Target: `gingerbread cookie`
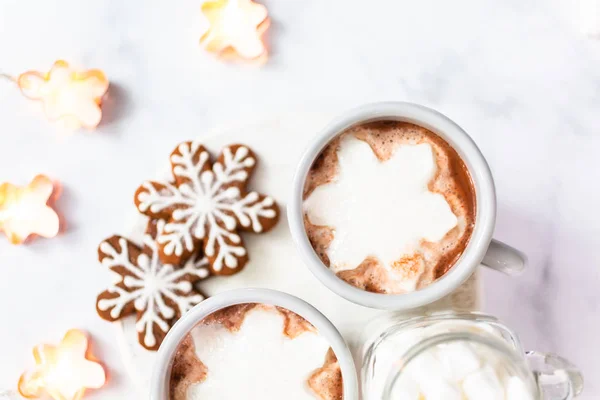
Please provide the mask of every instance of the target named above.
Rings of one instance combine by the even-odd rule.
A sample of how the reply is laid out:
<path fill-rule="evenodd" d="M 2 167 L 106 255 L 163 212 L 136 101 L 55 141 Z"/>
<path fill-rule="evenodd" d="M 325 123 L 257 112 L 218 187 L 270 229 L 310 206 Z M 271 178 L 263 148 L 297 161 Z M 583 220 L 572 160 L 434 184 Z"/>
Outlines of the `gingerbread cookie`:
<path fill-rule="evenodd" d="M 258 233 L 265 232 L 274 227 L 279 217 L 279 209 L 273 198 L 246 190 L 247 183 L 257 163 L 256 155 L 246 146 L 239 144 L 230 145 L 224 148 L 216 161 L 212 164 L 207 150 L 198 142 L 183 142 L 173 151 L 170 158 L 174 182 L 146 182 L 139 187 L 135 195 L 135 203 L 139 211 L 151 218 L 165 220 L 164 228 L 158 233 L 157 241 L 162 262 L 180 265 L 202 248 L 208 259 L 211 271 L 218 275 L 231 275 L 241 270 L 248 260 L 248 255 L 238 231 L 243 230 Z"/>
<path fill-rule="evenodd" d="M 119 275 L 119 280 L 98 296 L 96 306 L 98 314 L 104 319 L 113 322 L 136 312 L 137 316 L 136 327 L 140 344 L 148 350 L 157 350 L 172 325 L 186 312 L 206 297 L 194 288 L 194 283 L 209 276 L 208 261 L 200 253 L 181 267 L 160 262 L 159 250 L 155 240 L 158 233 L 164 229 L 165 221 L 150 222 L 143 240 L 143 248 L 125 238 L 116 235 L 107 239 L 100 244 L 98 251 L 100 263 Z"/>

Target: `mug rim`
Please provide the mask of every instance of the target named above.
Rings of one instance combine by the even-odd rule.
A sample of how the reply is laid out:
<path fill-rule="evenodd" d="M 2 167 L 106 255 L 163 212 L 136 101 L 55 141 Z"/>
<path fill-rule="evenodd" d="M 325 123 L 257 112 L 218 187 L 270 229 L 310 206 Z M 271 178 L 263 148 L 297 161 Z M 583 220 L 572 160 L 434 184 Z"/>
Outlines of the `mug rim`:
<path fill-rule="evenodd" d="M 335 119 L 319 132 L 305 151 L 297 167 L 293 180 L 291 199 L 287 207 L 288 220 L 292 236 L 301 257 L 316 278 L 332 291 L 353 303 L 376 309 L 397 310 L 409 310 L 430 304 L 451 293 L 470 277 L 485 255 L 491 241 L 496 219 L 496 200 L 495 187 L 490 169 L 481 152 L 471 137 L 456 123 L 438 111 L 421 105 L 405 102 L 381 102 L 368 104 L 350 110 Z M 468 243 L 461 256 L 446 274 L 426 287 L 415 291 L 402 294 L 384 294 L 369 292 L 358 288 L 344 281 L 322 262 L 310 243 L 304 227 L 303 194 L 306 177 L 314 161 L 332 139 L 348 129 L 359 124 L 382 120 L 395 120 L 407 122 L 426 128 L 442 138 L 458 153 L 470 173 L 475 191 L 476 203 L 475 225 Z"/>
<path fill-rule="evenodd" d="M 293 295 L 276 290 L 260 288 L 242 288 L 222 292 L 203 301 L 194 307 L 178 320 L 170 330 L 159 348 L 152 376 L 150 400 L 169 400 L 169 383 L 171 371 L 171 362 L 180 343 L 191 330 L 205 317 L 225 307 L 246 303 L 259 303 L 282 307 L 295 313 L 309 321 L 328 342 L 337 357 L 341 370 L 344 395 L 344 400 L 358 400 L 358 380 L 357 373 L 353 358 L 349 348 L 344 339 L 333 323 L 311 304 Z"/>

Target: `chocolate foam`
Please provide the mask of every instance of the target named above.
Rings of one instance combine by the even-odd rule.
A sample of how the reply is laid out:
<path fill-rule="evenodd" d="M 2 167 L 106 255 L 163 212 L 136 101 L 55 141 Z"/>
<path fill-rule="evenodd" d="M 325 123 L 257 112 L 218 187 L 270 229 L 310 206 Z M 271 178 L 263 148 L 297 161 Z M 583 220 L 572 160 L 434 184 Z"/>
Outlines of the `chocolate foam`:
<path fill-rule="evenodd" d="M 427 143 L 431 146 L 437 166 L 436 174 L 428 184 L 429 191 L 441 194 L 446 200 L 458 220 L 457 226 L 452 229 L 438 242 L 421 241 L 418 251 L 412 255 L 396 260 L 391 267 L 396 278 L 392 278 L 386 268 L 376 258 L 368 257 L 354 269 L 337 272 L 339 277 L 354 286 L 367 291 L 379 293 L 394 293 L 392 280 L 403 275 L 412 275 L 424 269 L 416 288 L 423 288 L 448 272 L 461 256 L 469 241 L 475 224 L 476 199 L 472 179 L 464 162 L 453 148 L 444 140 L 434 133 L 422 127 L 409 123 L 397 121 L 379 121 L 364 124 L 351 128 L 335 138 L 328 144 L 314 162 L 307 176 L 303 194 L 305 199 L 319 186 L 334 181 L 338 173 L 338 159 L 337 152 L 340 146 L 340 141 L 349 134 L 368 143 L 379 160 L 385 161 L 391 158 L 396 148 L 402 145 L 414 145 Z M 330 266 L 327 250 L 334 237 L 334 229 L 327 226 L 313 225 L 305 213 L 304 223 L 308 238 L 313 248 L 324 264 Z"/>
<path fill-rule="evenodd" d="M 207 371 L 206 367 L 196 356 L 194 343 L 192 337 L 188 334 L 180 344 L 175 355 L 172 366 L 169 390 L 170 400 L 186 400 L 189 387 L 194 384 L 202 382 L 206 379 Z"/>
<path fill-rule="evenodd" d="M 275 310 L 284 317 L 284 325 L 282 334 L 291 339 L 295 338 L 306 332 L 317 332 L 316 328 L 304 318 L 293 312 L 284 308 L 257 303 L 245 303 L 220 309 L 201 320 L 199 324 L 210 325 L 217 324 L 222 326 L 231 332 L 238 332 L 249 312 L 258 308 L 269 310 Z M 187 400 L 187 392 L 190 386 L 204 382 L 210 373 L 207 367 L 198 358 L 192 336 L 188 334 L 180 344 L 173 360 L 169 392 L 171 400 Z M 331 347 L 326 355 L 323 366 L 312 373 L 306 382 L 318 400 L 341 400 L 343 396 L 341 368 Z"/>
<path fill-rule="evenodd" d="M 330 348 L 326 355 L 326 356 L 323 366 L 315 371 L 308 379 L 308 385 L 319 400 L 343 400 L 343 383 L 340 365 L 332 349 Z"/>

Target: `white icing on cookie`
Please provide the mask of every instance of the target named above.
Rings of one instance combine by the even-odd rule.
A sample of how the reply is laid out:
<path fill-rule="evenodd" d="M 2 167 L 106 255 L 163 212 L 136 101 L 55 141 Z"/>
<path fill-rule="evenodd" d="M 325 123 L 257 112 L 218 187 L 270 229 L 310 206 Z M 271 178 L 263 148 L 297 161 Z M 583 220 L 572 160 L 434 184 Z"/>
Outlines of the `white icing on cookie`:
<path fill-rule="evenodd" d="M 164 183 L 165 188 L 159 191 L 150 181 L 143 184 L 144 191 L 138 194 L 139 203 L 138 207 L 141 212 L 149 211 L 159 213 L 166 209 L 173 209 L 172 218 L 159 234 L 157 241 L 164 246 L 164 254 L 182 256 L 184 249 L 190 252 L 194 251 L 194 239 L 205 241 L 204 251 L 207 256 L 213 258 L 212 267 L 215 271 L 220 271 L 223 267 L 234 268 L 238 267 L 238 257 L 246 256 L 246 251 L 237 232 L 238 224 L 257 233 L 263 232 L 263 227 L 259 218 L 274 219 L 277 215 L 272 198 L 266 197 L 261 200 L 258 193 L 250 192 L 243 196 L 240 188 L 231 184 L 245 184 L 249 177 L 245 169 L 253 167 L 257 161 L 251 156 L 248 148 L 241 146 L 233 154 L 230 147 L 223 149 L 223 164 L 217 162 L 209 169 L 209 153 L 203 150 L 195 163 L 194 156 L 199 150 L 201 145 L 197 142 L 180 144 L 178 148 L 179 154 L 172 154 L 173 173 L 180 184 Z"/>
<path fill-rule="evenodd" d="M 420 240 L 436 242 L 442 239 L 447 232 L 457 225 L 457 219 L 443 195 L 429 191 L 428 184 L 435 175 L 437 167 L 430 144 L 402 145 L 397 148 L 390 159 L 383 162 L 378 159 L 367 143 L 349 134 L 341 140 L 337 154 L 339 162 L 338 174 L 333 182 L 317 187 L 304 202 L 304 208 L 312 224 L 330 226 L 334 231 L 334 237 L 327 251 L 333 272 L 357 268 L 368 256 L 377 257 L 390 272 L 394 262 L 418 252 Z M 402 284 L 405 290 L 414 290 L 421 274 L 404 274 Z"/>
<path fill-rule="evenodd" d="M 108 268 L 121 267 L 128 272 L 123 275 L 118 274 L 119 279 L 106 292 L 115 293 L 117 297 L 100 299 L 97 304 L 99 310 L 104 311 L 110 310 L 111 319 L 117 319 L 121 317 L 125 307 L 133 302 L 136 311 L 140 313 L 136 326 L 137 331 L 144 333 L 144 344 L 148 347 L 153 347 L 158 343 L 153 330 L 155 325 L 163 332 L 167 332 L 170 328 L 170 320 L 177 315 L 181 316 L 195 305 L 204 300 L 204 296 L 193 290 L 192 283 L 184 277 L 188 275 L 196 276 L 197 280 L 206 278 L 209 274 L 207 258 L 188 262 L 183 268 L 175 268 L 171 265 L 161 263 L 158 256 L 158 247 L 151 235 L 147 234 L 143 237 L 145 247 L 151 250 L 151 257 L 142 252 L 133 263 L 130 259 L 129 248 L 126 238 L 119 237 L 119 249 L 115 248 L 107 241 L 101 242 L 100 249 L 106 256 L 102 260 L 102 265 Z M 175 304 L 175 309 L 165 301 Z M 164 222 L 159 221 L 159 230 Z"/>

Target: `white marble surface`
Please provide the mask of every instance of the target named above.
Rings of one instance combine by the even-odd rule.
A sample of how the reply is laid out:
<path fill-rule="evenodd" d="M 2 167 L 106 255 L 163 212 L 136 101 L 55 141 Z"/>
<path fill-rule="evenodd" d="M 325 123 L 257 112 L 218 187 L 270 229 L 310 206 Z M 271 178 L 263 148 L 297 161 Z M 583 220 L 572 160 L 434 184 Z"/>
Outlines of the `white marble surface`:
<path fill-rule="evenodd" d="M 250 116 L 276 114 L 297 109 L 338 110 L 366 102 L 384 100 L 408 100 L 437 108 L 461 124 L 476 140 L 494 170 L 499 200 L 497 237 L 524 250 L 532 261 L 528 272 L 518 279 L 486 274 L 485 310 L 500 316 L 520 334 L 527 347 L 562 353 L 581 367 L 588 381 L 584 399 L 600 399 L 600 385 L 593 379 L 600 374 L 600 294 L 600 255 L 600 223 L 597 155 L 600 150 L 600 42 L 587 39 L 578 30 L 576 5 L 572 0 L 389 1 L 297 0 L 265 1 L 274 19 L 270 33 L 273 53 L 269 63 L 261 69 L 219 63 L 198 49 L 200 1 L 76 1 L 0 0 L 0 70 L 13 75 L 32 68 L 46 70 L 57 57 L 104 70 L 114 84 L 105 107 L 105 122 L 97 132 L 62 136 L 42 118 L 39 110 L 22 97 L 9 81 L 0 81 L 0 179 L 23 183 L 41 171 L 61 181 L 65 187 L 57 206 L 67 222 L 65 234 L 53 240 L 37 240 L 27 247 L 14 247 L 0 239 L 1 313 L 5 321 L 0 329 L 0 388 L 13 389 L 21 370 L 31 363 L 30 349 L 36 342 L 58 340 L 65 330 L 75 326 L 90 331 L 96 339 L 95 347 L 112 371 L 108 388 L 90 395 L 90 399 L 130 399 L 131 388 L 113 344 L 113 330 L 94 314 L 95 295 L 105 287 L 106 273 L 95 261 L 96 246 L 102 238 L 120 230 L 135 186 L 155 170 L 173 144 L 227 123 Z"/>

